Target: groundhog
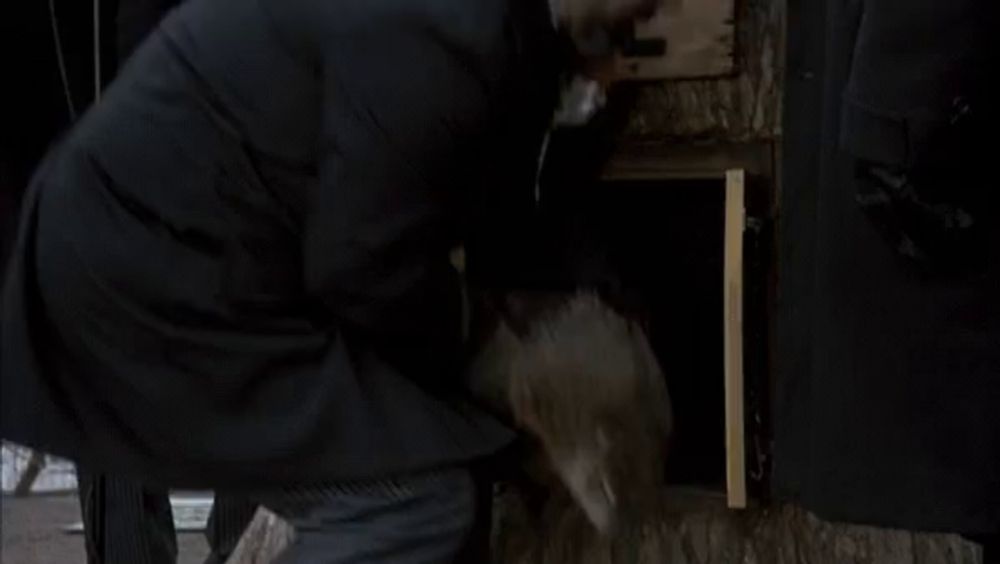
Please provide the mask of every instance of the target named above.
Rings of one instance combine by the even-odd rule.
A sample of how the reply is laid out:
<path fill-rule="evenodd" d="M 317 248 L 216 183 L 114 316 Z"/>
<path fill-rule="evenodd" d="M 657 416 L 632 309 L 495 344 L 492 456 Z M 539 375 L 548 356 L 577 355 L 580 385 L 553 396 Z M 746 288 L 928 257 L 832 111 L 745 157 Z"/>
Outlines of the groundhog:
<path fill-rule="evenodd" d="M 482 342 L 469 373 L 469 388 L 474 396 L 532 438 L 547 468 L 598 531 L 609 535 L 620 521 L 641 511 L 649 493 L 662 487 L 664 460 L 672 423 L 672 409 L 664 377 L 641 328 L 613 310 L 595 294 L 583 291 L 573 294 L 504 295 L 501 307 L 487 308 L 490 321 L 480 321 L 471 338 Z"/>

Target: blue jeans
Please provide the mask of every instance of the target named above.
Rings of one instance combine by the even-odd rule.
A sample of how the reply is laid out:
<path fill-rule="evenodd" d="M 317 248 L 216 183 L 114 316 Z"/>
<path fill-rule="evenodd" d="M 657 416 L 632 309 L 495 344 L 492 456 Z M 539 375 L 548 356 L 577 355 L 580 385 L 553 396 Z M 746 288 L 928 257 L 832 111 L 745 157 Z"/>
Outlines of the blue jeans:
<path fill-rule="evenodd" d="M 290 489 L 262 499 L 262 503 L 296 528 L 296 540 L 277 561 L 281 564 L 486 564 L 489 560 L 489 542 L 491 495 L 489 484 L 477 480 L 469 468 L 455 468 L 436 472 L 378 481 L 333 484 L 316 487 Z"/>

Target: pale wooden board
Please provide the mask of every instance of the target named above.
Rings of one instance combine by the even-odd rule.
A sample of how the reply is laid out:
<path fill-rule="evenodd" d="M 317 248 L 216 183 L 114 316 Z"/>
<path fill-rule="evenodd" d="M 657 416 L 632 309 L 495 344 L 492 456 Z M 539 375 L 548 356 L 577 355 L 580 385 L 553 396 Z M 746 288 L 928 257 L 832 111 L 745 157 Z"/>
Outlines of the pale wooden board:
<path fill-rule="evenodd" d="M 636 26 L 637 39 L 652 38 L 666 39 L 666 51 L 663 56 L 634 58 L 617 57 L 616 76 L 620 79 L 666 79 L 699 78 L 729 75 L 734 71 L 735 29 L 735 0 L 669 0 L 653 18 Z"/>
<path fill-rule="evenodd" d="M 743 170 L 729 170 L 726 175 L 725 246 L 724 271 L 724 318 L 725 327 L 724 338 L 727 481 L 728 505 L 732 508 L 745 508 L 747 504 L 745 449 L 743 339 L 743 250 L 745 223 L 745 174 Z"/>

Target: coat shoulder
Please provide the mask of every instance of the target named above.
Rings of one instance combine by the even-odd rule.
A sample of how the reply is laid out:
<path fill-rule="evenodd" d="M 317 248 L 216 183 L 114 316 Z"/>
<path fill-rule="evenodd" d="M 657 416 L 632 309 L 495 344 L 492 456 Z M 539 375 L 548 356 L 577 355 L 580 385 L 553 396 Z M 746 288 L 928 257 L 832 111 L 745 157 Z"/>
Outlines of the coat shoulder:
<path fill-rule="evenodd" d="M 419 33 L 467 47 L 504 43 L 507 35 L 504 31 L 512 15 L 511 7 L 519 2 L 508 0 L 482 0 L 474 2 L 459 0 L 392 0 L 381 2 L 362 1 L 334 2 L 319 0 L 260 0 L 263 8 L 277 24 L 288 32 L 301 36 L 317 46 L 339 44 L 341 40 L 360 36 L 381 35 L 388 40 L 394 35 L 409 33 Z"/>

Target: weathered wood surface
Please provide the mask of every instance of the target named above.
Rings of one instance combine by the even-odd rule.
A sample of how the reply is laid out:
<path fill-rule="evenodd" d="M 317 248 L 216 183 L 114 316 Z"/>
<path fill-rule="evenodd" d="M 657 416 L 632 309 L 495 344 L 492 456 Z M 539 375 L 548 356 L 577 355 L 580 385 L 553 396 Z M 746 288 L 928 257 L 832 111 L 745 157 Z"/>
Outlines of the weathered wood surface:
<path fill-rule="evenodd" d="M 726 509 L 725 497 L 672 489 L 662 495 L 659 514 L 644 525 L 626 532 L 613 544 L 600 539 L 578 513 L 552 509 L 545 515 L 530 516 L 518 497 L 512 493 L 498 496 L 494 537 L 494 561 L 498 564 L 980 564 L 979 548 L 955 536 L 904 532 L 867 527 L 826 523 L 797 508 L 785 506 L 736 512 Z M 293 535 L 286 523 L 262 509 L 228 564 L 264 564 L 270 562 L 287 544 Z"/>
<path fill-rule="evenodd" d="M 664 141 L 685 142 L 701 140 L 715 142 L 748 142 L 773 140 L 781 134 L 782 77 L 784 45 L 785 2 L 781 0 L 742 0 L 737 3 L 736 34 L 736 71 L 730 78 L 657 82 L 641 86 L 636 108 L 631 117 L 622 142 L 628 144 L 660 143 Z"/>
<path fill-rule="evenodd" d="M 501 500 L 497 516 L 495 561 L 504 564 L 883 564 L 979 564 L 979 548 L 954 536 L 922 534 L 826 523 L 801 510 L 788 506 L 735 512 L 727 509 L 724 497 L 675 490 L 663 494 L 658 515 L 621 536 L 617 542 L 610 543 L 589 532 L 579 518 L 570 513 L 532 518 L 526 515 L 516 496 Z"/>
<path fill-rule="evenodd" d="M 266 509 L 262 507 L 258 511 L 226 564 L 268 564 L 274 561 L 281 553 L 294 540 L 294 529 L 279 517 Z"/>
<path fill-rule="evenodd" d="M 665 41 L 666 50 L 661 56 L 617 57 L 616 71 L 620 76 L 637 79 L 655 79 L 700 78 L 725 75 L 732 72 L 734 64 L 735 34 L 734 17 L 735 13 L 734 0 L 670 0 L 664 2 L 660 10 L 648 21 L 636 25 L 636 36 L 637 40 L 660 39 Z"/>

